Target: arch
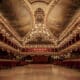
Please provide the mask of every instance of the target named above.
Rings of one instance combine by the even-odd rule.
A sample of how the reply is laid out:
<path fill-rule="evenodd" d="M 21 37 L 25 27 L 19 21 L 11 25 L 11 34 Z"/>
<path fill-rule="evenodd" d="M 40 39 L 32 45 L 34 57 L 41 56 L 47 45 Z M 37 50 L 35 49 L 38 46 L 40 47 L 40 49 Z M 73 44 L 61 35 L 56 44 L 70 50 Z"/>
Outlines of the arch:
<path fill-rule="evenodd" d="M 47 18 L 53 7 L 54 9 L 55 5 L 61 0 L 52 0 L 48 6 L 48 7 L 45 14 L 45 21 L 44 19 L 45 23 L 46 25 Z"/>
<path fill-rule="evenodd" d="M 32 4 L 37 2 L 41 2 L 47 4 L 48 4 L 52 1 L 50 0 L 30 0 L 28 1 Z"/>
<path fill-rule="evenodd" d="M 32 17 L 33 27 L 35 22 L 34 13 L 30 4 L 27 0 L 23 0 L 25 5 L 26 6 L 27 6 L 29 10 Z"/>

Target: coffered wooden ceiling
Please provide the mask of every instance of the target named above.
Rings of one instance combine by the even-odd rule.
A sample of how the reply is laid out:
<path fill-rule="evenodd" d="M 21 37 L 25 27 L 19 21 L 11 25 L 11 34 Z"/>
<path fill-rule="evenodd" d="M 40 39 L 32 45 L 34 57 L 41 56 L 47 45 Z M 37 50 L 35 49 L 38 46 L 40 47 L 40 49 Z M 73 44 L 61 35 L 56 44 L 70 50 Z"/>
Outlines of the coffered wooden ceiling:
<path fill-rule="evenodd" d="M 58 38 L 63 31 L 63 30 L 67 29 L 66 28 L 72 20 L 76 14 L 78 10 L 79 13 L 80 7 L 80 0 L 0 0 L 0 12 L 9 23 L 12 27 L 19 35 L 20 37 L 24 37 L 34 26 L 35 25 L 34 22 L 35 18 L 34 20 L 34 13 L 37 8 L 42 8 L 45 14 L 45 20 L 44 24 L 46 24 L 46 27 L 52 32 L 54 36 Z"/>

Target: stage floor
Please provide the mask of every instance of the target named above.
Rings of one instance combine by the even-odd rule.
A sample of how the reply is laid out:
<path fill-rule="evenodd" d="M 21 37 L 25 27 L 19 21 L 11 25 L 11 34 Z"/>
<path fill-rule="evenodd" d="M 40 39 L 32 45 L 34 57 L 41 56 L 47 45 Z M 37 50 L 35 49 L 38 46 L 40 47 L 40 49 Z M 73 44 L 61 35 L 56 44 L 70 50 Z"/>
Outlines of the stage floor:
<path fill-rule="evenodd" d="M 52 65 L 40 64 L 32 64 L 34 65 L 30 65 L 19 67 L 13 68 L 5 70 L 0 70 L 0 80 L 80 80 L 80 72 L 77 70 L 69 69 L 57 66 Z"/>

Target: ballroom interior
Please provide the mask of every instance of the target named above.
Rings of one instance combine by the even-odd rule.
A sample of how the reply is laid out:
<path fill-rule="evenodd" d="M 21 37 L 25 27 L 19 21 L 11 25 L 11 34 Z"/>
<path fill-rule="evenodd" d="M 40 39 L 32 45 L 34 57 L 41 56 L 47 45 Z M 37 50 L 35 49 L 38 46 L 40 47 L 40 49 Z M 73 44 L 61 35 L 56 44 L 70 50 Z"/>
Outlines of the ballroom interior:
<path fill-rule="evenodd" d="M 0 0 L 0 80 L 80 80 L 80 0 Z"/>

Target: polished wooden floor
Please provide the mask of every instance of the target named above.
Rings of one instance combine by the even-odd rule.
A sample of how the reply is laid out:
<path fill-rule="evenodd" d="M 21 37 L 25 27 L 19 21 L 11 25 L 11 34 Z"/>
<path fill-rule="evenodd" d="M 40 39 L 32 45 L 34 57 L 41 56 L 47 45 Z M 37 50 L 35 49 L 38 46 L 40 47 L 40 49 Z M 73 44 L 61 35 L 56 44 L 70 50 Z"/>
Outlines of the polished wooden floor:
<path fill-rule="evenodd" d="M 0 80 L 80 80 L 80 72 L 77 70 L 69 69 L 65 68 L 52 65 L 48 65 L 44 64 L 46 65 L 40 64 L 35 64 L 33 65 L 28 65 L 26 66 L 13 68 L 5 70 L 0 70 Z"/>

